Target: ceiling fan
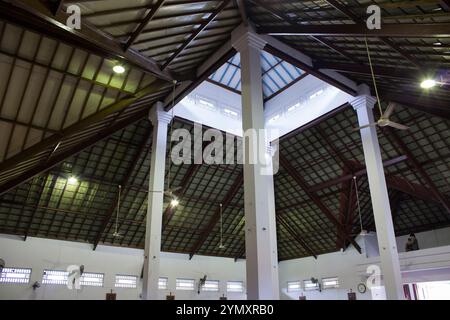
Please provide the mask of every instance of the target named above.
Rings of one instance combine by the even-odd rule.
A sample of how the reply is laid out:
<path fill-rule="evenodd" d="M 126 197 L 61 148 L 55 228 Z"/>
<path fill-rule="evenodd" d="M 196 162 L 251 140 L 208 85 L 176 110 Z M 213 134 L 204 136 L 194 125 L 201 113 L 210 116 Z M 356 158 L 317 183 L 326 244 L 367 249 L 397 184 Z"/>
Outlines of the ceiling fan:
<path fill-rule="evenodd" d="M 390 102 L 386 110 L 385 111 L 380 117 L 378 121 L 373 123 L 356 128 L 352 129 L 355 131 L 368 127 L 372 127 L 376 126 L 383 127 L 389 126 L 397 129 L 404 130 L 408 130 L 409 128 L 408 126 L 392 121 L 389 118 L 390 116 L 393 112 L 396 106 L 395 102 Z"/>
<path fill-rule="evenodd" d="M 356 128 L 353 129 L 353 131 L 357 131 L 364 128 L 377 126 L 382 127 L 387 127 L 387 126 L 402 130 L 407 130 L 410 128 L 407 126 L 390 120 L 390 117 L 394 110 L 397 105 L 396 103 L 392 102 L 389 103 L 387 109 L 383 113 L 381 106 L 381 102 L 379 96 L 375 77 L 372 64 L 369 47 L 367 42 L 367 38 L 365 38 L 365 42 L 371 74 L 376 95 L 380 114 L 380 117 L 378 121 L 373 123 Z"/>

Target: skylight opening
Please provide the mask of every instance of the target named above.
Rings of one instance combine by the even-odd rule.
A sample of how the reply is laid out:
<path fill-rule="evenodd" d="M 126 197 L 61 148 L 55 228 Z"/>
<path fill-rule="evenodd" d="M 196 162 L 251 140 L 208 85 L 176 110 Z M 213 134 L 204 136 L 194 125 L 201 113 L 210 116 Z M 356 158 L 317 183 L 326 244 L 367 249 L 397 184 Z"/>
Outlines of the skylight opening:
<path fill-rule="evenodd" d="M 311 100 L 322 94 L 324 91 L 325 90 L 321 89 L 317 91 L 311 95 L 310 95 L 309 99 Z"/>

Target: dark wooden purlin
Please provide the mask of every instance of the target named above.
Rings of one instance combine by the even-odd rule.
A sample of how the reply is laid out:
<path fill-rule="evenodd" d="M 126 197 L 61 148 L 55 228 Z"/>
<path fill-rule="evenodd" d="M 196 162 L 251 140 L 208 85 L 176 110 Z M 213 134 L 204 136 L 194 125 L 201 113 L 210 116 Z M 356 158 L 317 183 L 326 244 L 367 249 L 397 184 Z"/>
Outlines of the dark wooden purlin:
<path fill-rule="evenodd" d="M 306 182 L 289 163 L 286 158 L 280 154 L 279 156 L 280 164 L 297 183 L 301 187 L 305 193 L 324 214 L 344 235 L 345 233 L 345 227 L 341 224 L 333 213 L 326 207 L 318 196 L 313 192 L 310 189 Z M 345 238 L 356 248 L 359 253 L 361 253 L 361 248 L 352 237 L 348 236 Z"/>
<path fill-rule="evenodd" d="M 191 35 L 166 61 L 162 66 L 162 70 L 164 70 L 167 66 L 171 64 L 173 60 L 177 58 L 181 52 L 191 44 L 195 39 L 222 11 L 229 4 L 231 0 L 223 0 L 221 4 L 215 9 L 205 21 L 203 21 L 197 29 Z"/>
<path fill-rule="evenodd" d="M 0 195 L 16 187 L 20 184 L 32 178 L 37 175 L 50 169 L 57 165 L 69 157 L 78 154 L 87 148 L 132 124 L 142 119 L 147 114 L 147 110 L 144 111 L 122 121 L 116 123 L 99 132 L 94 136 L 86 140 L 83 140 L 68 150 L 54 156 L 48 160 L 46 164 L 41 164 L 29 170 L 0 186 Z"/>
<path fill-rule="evenodd" d="M 126 189 L 134 171 L 138 163 L 138 161 L 144 152 L 148 150 L 147 146 L 148 138 L 151 132 L 151 126 L 144 135 L 144 138 L 138 150 L 133 158 L 129 167 L 127 171 L 124 176 L 124 178 L 119 185 L 122 187 L 122 191 Z M 111 218 L 114 214 L 115 210 L 117 209 L 117 205 L 119 197 L 119 193 L 116 193 L 112 203 L 102 222 L 102 223 L 94 239 L 93 244 L 93 250 L 95 250 Z M 127 195 L 124 193 L 124 197 Z"/>
<path fill-rule="evenodd" d="M 385 90 L 385 91 L 380 92 L 383 100 L 396 102 L 406 107 L 410 107 L 422 112 L 445 119 L 450 120 L 450 113 L 449 102 L 441 100 L 427 96 L 415 96 L 408 94 L 392 93 Z"/>
<path fill-rule="evenodd" d="M 218 208 L 211 218 L 206 228 L 202 231 L 200 236 L 196 243 L 195 243 L 190 251 L 189 255 L 190 259 L 194 256 L 204 243 L 216 225 L 220 218 L 220 208 Z M 242 171 L 241 171 L 222 201 L 222 212 L 224 212 L 230 204 L 240 189 L 243 183 L 243 175 Z"/>
<path fill-rule="evenodd" d="M 141 33 L 142 31 L 147 25 L 154 17 L 162 6 L 164 5 L 165 0 L 158 0 L 155 4 L 151 6 L 150 10 L 145 17 L 139 24 L 135 31 L 132 33 L 127 41 L 124 46 L 124 50 L 127 51 Z"/>
<path fill-rule="evenodd" d="M 354 176 L 358 177 L 366 174 L 367 173 L 366 168 L 364 168 L 356 171 L 352 174 L 350 174 L 326 181 L 309 187 L 309 191 L 316 192 L 320 190 L 334 186 L 346 181 L 351 180 Z M 399 163 L 404 161 L 407 159 L 407 155 L 403 155 L 383 161 L 383 166 L 385 167 Z"/>
<path fill-rule="evenodd" d="M 407 146 L 401 139 L 394 130 L 390 129 L 389 127 L 385 127 L 383 131 L 386 131 L 388 135 L 390 135 L 398 146 L 402 151 L 408 157 L 408 161 L 412 164 L 415 170 L 419 173 L 422 178 L 426 183 L 431 190 L 431 191 L 448 213 L 450 214 L 450 205 L 447 199 L 441 194 L 436 186 L 432 180 L 412 153 Z"/>
<path fill-rule="evenodd" d="M 255 5 L 259 6 L 277 18 L 294 26 L 302 26 L 291 18 L 282 12 L 275 9 L 269 5 L 259 0 L 247 0 Z M 339 54 L 351 61 L 356 60 L 351 55 L 344 50 L 336 46 L 329 41 L 323 38 L 319 37 L 311 36 L 311 38 L 317 41 Z"/>
<path fill-rule="evenodd" d="M 422 79 L 423 76 L 436 73 L 432 70 L 423 72 L 419 72 L 415 69 L 405 68 L 400 65 L 399 68 L 374 66 L 374 72 L 377 77 L 381 77 L 414 81 L 416 82 Z M 370 76 L 371 72 L 370 67 L 365 65 L 360 65 L 349 63 L 331 62 L 333 63 L 326 62 L 316 63 L 316 67 L 323 69 L 329 69 L 334 71 L 354 74 L 358 74 Z"/>
<path fill-rule="evenodd" d="M 298 36 L 321 36 L 344 37 L 365 37 L 397 37 L 401 38 L 406 37 L 427 37 L 446 38 L 450 37 L 450 23 L 435 23 L 431 24 L 383 24 L 383 28 L 370 30 L 365 26 L 361 26 L 356 24 L 326 25 L 277 26 L 260 27 L 256 28 L 258 33 L 271 35 Z"/>
<path fill-rule="evenodd" d="M 285 229 L 296 241 L 305 251 L 316 259 L 317 259 L 317 256 L 311 248 L 303 238 L 285 221 L 283 216 L 279 215 L 277 215 L 277 220 L 282 224 Z"/>
<path fill-rule="evenodd" d="M 77 30 L 66 28 L 65 24 L 68 16 L 67 13 L 61 11 L 54 17 L 48 5 L 40 1 L 34 0 L 16 0 L 11 3 L 0 1 L 0 18 L 13 23 L 43 34 L 49 37 L 100 56 L 113 59 L 136 66 L 140 70 L 153 75 L 158 78 L 171 81 L 173 78 L 170 72 L 162 71 L 157 63 L 151 59 L 142 55 L 138 51 L 130 50 L 124 52 L 121 44 L 94 27 L 82 21 L 82 25 L 81 30 Z"/>
<path fill-rule="evenodd" d="M 366 27 L 364 21 L 352 13 L 347 7 L 343 5 L 339 2 L 335 0 L 326 0 L 326 2 L 330 4 L 333 7 L 345 15 L 354 22 L 361 26 Z M 409 55 L 403 52 L 403 50 L 389 39 L 384 37 L 380 37 L 379 39 L 385 44 L 393 49 L 403 57 L 407 60 L 409 61 L 415 66 L 420 68 L 420 65 L 416 59 Z"/>

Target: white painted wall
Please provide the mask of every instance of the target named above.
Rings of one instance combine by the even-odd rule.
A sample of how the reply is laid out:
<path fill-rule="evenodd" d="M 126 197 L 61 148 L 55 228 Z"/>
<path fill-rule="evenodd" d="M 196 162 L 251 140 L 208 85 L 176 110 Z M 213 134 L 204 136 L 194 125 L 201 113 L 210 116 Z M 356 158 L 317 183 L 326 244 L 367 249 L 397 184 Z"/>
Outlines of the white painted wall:
<path fill-rule="evenodd" d="M 143 263 L 143 250 L 102 246 L 98 246 L 96 251 L 92 251 L 92 245 L 80 243 L 34 238 L 28 238 L 26 242 L 17 237 L 5 236 L 0 236 L 0 255 L 6 262 L 6 267 L 21 267 L 32 268 L 30 283 L 25 285 L 13 284 L 0 284 L 0 299 L 101 299 L 105 299 L 105 294 L 112 290 L 117 293 L 117 299 L 139 299 L 141 288 L 136 289 L 114 288 L 115 274 L 124 274 L 140 276 Z M 245 281 L 245 262 L 241 260 L 236 262 L 232 259 L 200 256 L 195 256 L 190 261 L 187 255 L 163 253 L 161 257 L 161 276 L 168 277 L 168 290 L 160 290 L 160 298 L 164 300 L 169 291 L 176 295 L 176 299 L 217 299 L 225 293 L 227 280 Z M 84 264 L 86 272 L 95 272 L 104 273 L 104 287 L 100 288 L 92 287 L 85 287 L 78 291 L 72 291 L 61 285 L 43 285 L 34 292 L 30 286 L 36 281 L 42 282 L 43 269 L 65 270 L 69 264 Z M 199 296 L 196 291 L 175 291 L 176 278 L 200 279 L 205 273 L 210 280 L 220 280 L 220 292 L 202 292 Z M 231 293 L 227 295 L 229 299 L 246 299 L 245 293 Z"/>
<path fill-rule="evenodd" d="M 143 261 L 143 250 L 100 246 L 94 252 L 90 244 L 34 238 L 29 238 L 25 243 L 21 238 L 10 236 L 0 235 L 0 255 L 10 267 L 25 267 L 32 268 L 32 272 L 30 284 L 24 285 L 0 284 L 0 299 L 104 299 L 106 293 L 113 289 L 119 299 L 139 299 L 140 289 L 132 289 L 114 288 L 115 274 L 140 275 Z M 364 294 L 357 293 L 357 284 L 366 281 L 368 275 L 366 271 L 369 265 L 380 265 L 379 258 L 374 252 L 373 236 L 356 239 L 364 251 L 361 255 L 352 247 L 343 252 L 337 252 L 318 256 L 317 260 L 311 257 L 279 262 L 279 274 L 281 299 L 297 299 L 302 292 L 308 300 L 321 299 L 347 299 L 347 293 L 351 288 L 359 300 L 383 297 L 384 292 L 383 288 L 375 292 L 368 291 Z M 226 290 L 226 280 L 245 281 L 245 261 L 213 257 L 195 256 L 190 261 L 187 255 L 163 253 L 161 260 L 161 275 L 169 278 L 169 289 L 159 291 L 161 300 L 170 292 L 174 293 L 177 299 L 218 299 Z M 416 234 L 422 250 L 410 252 L 401 252 L 399 256 L 404 283 L 450 280 L 450 246 L 448 242 L 450 227 Z M 79 291 L 71 291 L 60 285 L 43 285 L 34 292 L 30 286 L 36 281 L 41 282 L 44 268 L 64 270 L 70 264 L 85 264 L 85 272 L 99 272 L 105 274 L 104 288 L 86 287 Z M 298 280 L 302 281 L 314 277 L 319 279 L 338 276 L 341 288 L 317 291 L 287 292 L 287 282 Z M 197 280 L 205 274 L 210 280 L 220 280 L 220 292 L 202 292 L 199 296 L 196 292 L 180 291 L 175 290 L 175 278 L 189 278 Z M 246 294 L 227 294 L 229 299 L 246 299 Z M 406 239 L 399 237 L 397 241 L 401 250 Z"/>
<path fill-rule="evenodd" d="M 317 260 L 311 257 L 280 262 L 280 286 L 282 299 L 297 299 L 302 294 L 306 296 L 308 300 L 347 299 L 347 293 L 351 289 L 357 293 L 357 299 L 381 299 L 385 296 L 383 287 L 361 294 L 357 292 L 357 285 L 361 282 L 366 282 L 367 276 L 367 267 L 373 265 L 380 266 L 376 233 L 356 240 L 363 250 L 363 254 L 359 254 L 352 246 L 344 252 L 337 252 L 318 256 Z M 398 237 L 397 242 L 400 254 L 399 254 L 403 283 L 411 283 L 429 281 L 439 281 L 450 280 L 450 228 L 445 228 L 420 233 L 416 233 L 421 250 L 409 252 L 403 252 L 407 237 Z M 328 289 L 321 292 L 313 291 L 287 292 L 287 282 L 298 280 L 302 281 L 314 277 L 319 279 L 338 276 L 340 283 L 340 289 Z"/>
<path fill-rule="evenodd" d="M 371 294 L 369 290 L 363 295 L 357 292 L 357 286 L 364 278 L 357 273 L 357 267 L 359 262 L 364 259 L 364 255 L 360 255 L 352 246 L 345 251 L 319 255 L 317 260 L 311 257 L 285 261 L 280 262 L 279 268 L 280 272 L 280 281 L 281 299 L 292 299 L 297 300 L 300 295 L 305 295 L 307 300 L 347 300 L 347 294 L 351 288 L 357 294 L 357 300 L 371 300 Z M 339 277 L 340 289 L 326 289 L 321 292 L 317 291 L 309 291 L 287 292 L 287 281 L 293 281 L 300 280 L 303 287 L 303 280 L 307 280 L 313 277 L 319 279 L 331 277 Z M 360 239 L 357 241 L 364 250 L 364 242 Z"/>

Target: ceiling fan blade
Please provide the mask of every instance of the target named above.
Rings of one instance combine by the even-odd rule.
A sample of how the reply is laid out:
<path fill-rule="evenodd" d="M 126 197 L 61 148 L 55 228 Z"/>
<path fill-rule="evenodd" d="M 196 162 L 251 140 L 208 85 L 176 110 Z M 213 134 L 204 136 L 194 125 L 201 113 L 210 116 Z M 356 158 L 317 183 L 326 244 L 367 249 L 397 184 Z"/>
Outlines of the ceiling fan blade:
<path fill-rule="evenodd" d="M 391 121 L 389 121 L 387 125 L 394 128 L 402 130 L 408 130 L 409 128 L 408 126 L 401 124 Z"/>
<path fill-rule="evenodd" d="M 382 118 L 388 119 L 393 112 L 396 106 L 396 104 L 392 102 L 390 102 L 385 112 L 383 113 Z"/>
<path fill-rule="evenodd" d="M 355 128 L 353 128 L 353 131 L 358 131 L 365 128 L 369 127 L 373 127 L 377 125 L 377 123 L 373 123 L 359 127 Z"/>

